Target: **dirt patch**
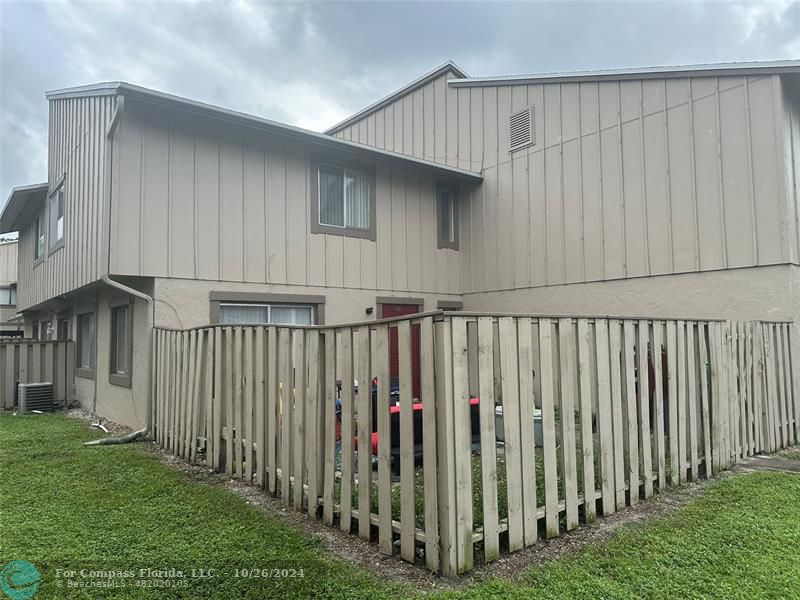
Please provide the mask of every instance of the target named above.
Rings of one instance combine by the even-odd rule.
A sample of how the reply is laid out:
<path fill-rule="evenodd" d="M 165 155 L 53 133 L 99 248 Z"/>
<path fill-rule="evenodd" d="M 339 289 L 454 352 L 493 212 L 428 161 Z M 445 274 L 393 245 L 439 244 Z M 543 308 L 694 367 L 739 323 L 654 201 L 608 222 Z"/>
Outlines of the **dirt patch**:
<path fill-rule="evenodd" d="M 97 424 L 101 425 L 107 429 L 108 433 L 104 432 L 100 427 L 95 427 L 98 433 L 98 437 L 124 435 L 133 431 L 129 427 L 119 424 L 104 418 L 84 409 L 79 408 L 68 408 L 63 410 L 63 414 L 69 417 L 80 419 L 86 421 L 91 425 Z"/>

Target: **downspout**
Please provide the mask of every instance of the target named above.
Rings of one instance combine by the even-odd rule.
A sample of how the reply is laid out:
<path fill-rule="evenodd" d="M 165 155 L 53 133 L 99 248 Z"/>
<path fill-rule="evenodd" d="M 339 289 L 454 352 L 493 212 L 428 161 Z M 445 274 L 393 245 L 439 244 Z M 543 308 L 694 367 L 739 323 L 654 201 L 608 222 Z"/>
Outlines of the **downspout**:
<path fill-rule="evenodd" d="M 152 372 L 154 345 L 155 303 L 153 298 L 146 294 L 110 278 L 111 219 L 113 150 L 113 136 L 124 109 L 124 96 L 118 94 L 115 110 L 106 133 L 106 163 L 105 167 L 106 179 L 106 222 L 104 246 L 105 254 L 105 262 L 101 279 L 106 284 L 125 293 L 145 301 L 148 305 L 148 346 L 149 350 L 147 359 L 146 410 L 145 428 L 148 433 L 153 431 L 152 414 Z"/>

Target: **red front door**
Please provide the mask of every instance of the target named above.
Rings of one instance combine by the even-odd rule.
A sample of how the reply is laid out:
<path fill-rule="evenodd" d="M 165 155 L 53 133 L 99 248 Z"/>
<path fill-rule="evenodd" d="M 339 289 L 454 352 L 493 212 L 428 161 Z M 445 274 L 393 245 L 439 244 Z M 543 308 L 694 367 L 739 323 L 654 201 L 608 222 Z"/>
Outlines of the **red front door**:
<path fill-rule="evenodd" d="M 411 353 L 412 387 L 413 398 L 420 399 L 420 330 L 418 325 L 411 325 Z M 379 318 L 389 318 L 415 314 L 420 312 L 420 306 L 412 304 L 381 304 Z M 390 354 L 390 378 L 392 382 L 397 381 L 399 376 L 398 345 L 398 335 L 396 327 L 390 327 L 389 332 Z"/>

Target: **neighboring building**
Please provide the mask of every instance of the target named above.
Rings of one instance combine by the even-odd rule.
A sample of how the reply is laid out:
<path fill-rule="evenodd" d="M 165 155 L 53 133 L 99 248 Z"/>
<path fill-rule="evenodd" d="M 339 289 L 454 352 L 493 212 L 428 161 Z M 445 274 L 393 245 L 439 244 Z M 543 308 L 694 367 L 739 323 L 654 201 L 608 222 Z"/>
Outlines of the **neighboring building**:
<path fill-rule="evenodd" d="M 336 126 L 323 135 L 126 84 L 108 83 L 50 92 L 48 183 L 14 189 L 0 219 L 0 231 L 20 231 L 18 308 L 25 316 L 26 335 L 75 338 L 79 367 L 77 398 L 103 415 L 134 426 L 145 421 L 149 320 L 147 304 L 117 288 L 111 279 L 155 298 L 155 325 L 189 327 L 218 322 L 340 323 L 443 307 L 533 313 L 800 320 L 800 239 L 797 156 L 800 150 L 800 61 L 481 79 L 470 79 L 450 62 Z"/>
<path fill-rule="evenodd" d="M 0 337 L 15 336 L 21 335 L 22 331 L 20 323 L 16 318 L 16 289 L 17 267 L 17 240 L 9 241 L 0 240 Z"/>

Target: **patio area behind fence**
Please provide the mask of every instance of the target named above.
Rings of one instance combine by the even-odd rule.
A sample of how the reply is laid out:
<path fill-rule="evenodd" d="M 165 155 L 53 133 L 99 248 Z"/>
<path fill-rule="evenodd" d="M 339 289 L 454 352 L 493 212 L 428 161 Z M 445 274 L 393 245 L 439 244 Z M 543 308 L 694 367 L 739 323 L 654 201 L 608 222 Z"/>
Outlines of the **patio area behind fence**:
<path fill-rule="evenodd" d="M 402 318 L 334 326 L 217 326 L 181 331 L 156 329 L 153 355 L 154 437 L 168 451 L 255 484 L 297 510 L 375 542 L 387 554 L 397 552 L 407 561 L 423 560 L 429 569 L 451 575 L 471 570 L 476 560 L 492 561 L 503 551 L 515 551 L 646 499 L 660 489 L 715 474 L 754 452 L 769 452 L 796 443 L 800 434 L 800 390 L 792 366 L 799 349 L 791 323 L 515 316 L 436 312 Z"/>

